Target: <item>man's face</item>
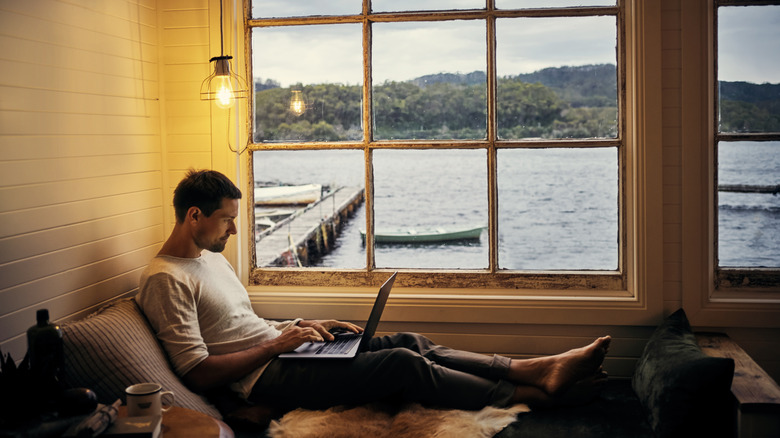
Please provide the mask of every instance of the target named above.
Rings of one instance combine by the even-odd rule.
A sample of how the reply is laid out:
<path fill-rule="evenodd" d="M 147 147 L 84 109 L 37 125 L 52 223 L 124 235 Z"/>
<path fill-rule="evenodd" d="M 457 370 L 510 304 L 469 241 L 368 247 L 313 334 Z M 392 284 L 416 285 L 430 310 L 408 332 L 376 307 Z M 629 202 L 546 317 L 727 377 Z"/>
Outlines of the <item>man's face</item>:
<path fill-rule="evenodd" d="M 212 252 L 222 252 L 225 248 L 227 242 L 230 235 L 238 233 L 235 223 L 235 219 L 238 215 L 239 211 L 239 199 L 233 199 L 223 198 L 220 208 L 213 212 L 211 216 L 207 217 L 201 212 L 200 212 L 195 230 L 194 240 L 197 246 L 202 249 L 206 249 Z"/>

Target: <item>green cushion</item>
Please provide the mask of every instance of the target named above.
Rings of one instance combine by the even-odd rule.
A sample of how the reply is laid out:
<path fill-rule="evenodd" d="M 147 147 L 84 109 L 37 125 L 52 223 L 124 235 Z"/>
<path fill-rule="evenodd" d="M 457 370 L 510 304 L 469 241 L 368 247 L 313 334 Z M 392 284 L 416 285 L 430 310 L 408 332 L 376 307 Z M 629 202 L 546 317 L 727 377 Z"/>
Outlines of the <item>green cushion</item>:
<path fill-rule="evenodd" d="M 699 347 L 684 311 L 680 309 L 663 321 L 651 336 L 638 362 L 632 381 L 632 386 L 647 413 L 650 425 L 658 437 L 699 436 L 730 436 L 733 421 L 729 416 L 731 400 L 730 389 L 734 371 L 734 359 L 710 357 L 704 354 Z"/>

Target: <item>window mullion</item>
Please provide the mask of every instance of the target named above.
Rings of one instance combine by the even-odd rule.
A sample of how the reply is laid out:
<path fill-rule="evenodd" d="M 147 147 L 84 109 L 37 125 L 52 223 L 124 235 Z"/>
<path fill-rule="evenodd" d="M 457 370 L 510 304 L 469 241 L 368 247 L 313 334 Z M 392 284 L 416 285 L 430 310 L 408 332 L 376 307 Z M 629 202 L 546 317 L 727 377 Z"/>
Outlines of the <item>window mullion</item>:
<path fill-rule="evenodd" d="M 488 202 L 488 217 L 489 221 L 488 236 L 489 246 L 488 253 L 489 261 L 488 265 L 490 272 L 495 273 L 498 269 L 498 199 L 497 176 L 497 155 L 495 144 L 497 137 L 497 130 L 496 113 L 497 105 L 496 101 L 497 87 L 496 64 L 496 40 L 495 17 L 491 16 L 486 20 L 487 32 L 487 63 L 487 132 L 488 146 L 487 150 Z M 493 9 L 493 0 L 489 0 L 490 8 Z"/>
<path fill-rule="evenodd" d="M 375 268 L 374 236 L 374 202 L 373 153 L 370 147 L 373 137 L 373 126 L 371 109 L 372 105 L 372 45 L 372 23 L 367 17 L 369 10 L 369 0 L 364 0 L 364 17 L 362 29 L 363 43 L 363 85 L 362 94 L 363 98 L 362 109 L 363 136 L 365 165 L 364 169 L 365 181 L 364 191 L 366 218 L 366 238 L 365 242 L 366 254 L 366 267 L 370 270 Z"/>

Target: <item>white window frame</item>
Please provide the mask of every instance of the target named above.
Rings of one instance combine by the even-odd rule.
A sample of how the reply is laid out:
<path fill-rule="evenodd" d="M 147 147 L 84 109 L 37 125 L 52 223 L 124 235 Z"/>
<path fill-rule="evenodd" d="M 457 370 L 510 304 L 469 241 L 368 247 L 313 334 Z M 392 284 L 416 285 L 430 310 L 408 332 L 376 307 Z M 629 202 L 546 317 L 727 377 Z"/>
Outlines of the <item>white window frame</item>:
<path fill-rule="evenodd" d="M 718 287 L 718 274 L 716 247 L 717 209 L 716 194 L 716 159 L 714 146 L 716 139 L 716 60 L 715 51 L 716 31 L 715 26 L 716 4 L 714 0 L 681 1 L 681 21 L 686 24 L 681 35 L 682 69 L 685 73 L 682 80 L 682 170 L 682 234 L 683 238 L 682 273 L 683 306 L 692 324 L 708 326 L 780 327 L 777 316 L 780 311 L 780 286 L 756 288 L 736 287 Z"/>

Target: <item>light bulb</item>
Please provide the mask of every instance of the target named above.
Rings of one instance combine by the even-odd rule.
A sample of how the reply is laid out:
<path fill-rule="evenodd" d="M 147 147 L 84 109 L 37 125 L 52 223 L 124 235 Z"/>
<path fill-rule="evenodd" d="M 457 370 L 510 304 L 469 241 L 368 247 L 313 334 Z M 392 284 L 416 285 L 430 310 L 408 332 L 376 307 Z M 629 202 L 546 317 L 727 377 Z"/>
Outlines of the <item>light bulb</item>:
<path fill-rule="evenodd" d="M 290 102 L 290 111 L 299 116 L 305 112 L 306 108 L 305 102 L 301 94 L 301 91 L 297 90 L 292 90 L 293 95 Z"/>
<path fill-rule="evenodd" d="M 217 75 L 214 79 L 215 85 L 214 89 L 216 90 L 215 95 L 215 102 L 218 107 L 225 109 L 229 108 L 233 104 L 234 94 L 231 79 L 229 75 Z"/>

